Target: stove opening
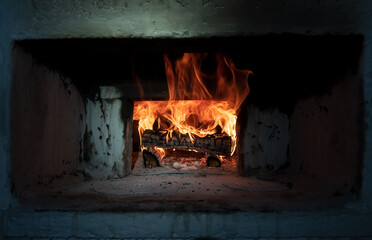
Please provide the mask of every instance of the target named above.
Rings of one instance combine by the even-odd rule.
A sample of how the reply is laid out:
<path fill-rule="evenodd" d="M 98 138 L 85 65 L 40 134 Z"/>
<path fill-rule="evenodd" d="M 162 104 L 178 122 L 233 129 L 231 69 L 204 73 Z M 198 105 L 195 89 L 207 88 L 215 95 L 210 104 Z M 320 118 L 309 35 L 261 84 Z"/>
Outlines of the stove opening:
<path fill-rule="evenodd" d="M 253 73 L 248 70 L 240 70 L 235 67 L 231 59 L 219 54 L 213 54 L 201 53 L 185 53 L 179 58 L 172 62 L 168 56 L 164 56 L 169 97 L 168 101 L 134 101 L 133 121 L 138 121 L 138 130 L 141 148 L 145 167 L 169 166 L 178 169 L 195 169 L 206 166 L 220 167 L 223 162 L 236 162 L 236 157 L 232 157 L 235 153 L 237 136 L 236 129 L 237 115 L 241 105 L 249 93 L 248 76 Z M 140 82 L 138 78 L 138 83 L 141 88 Z"/>
<path fill-rule="evenodd" d="M 363 93 L 359 62 L 362 51 L 363 37 L 358 35 L 342 36 L 315 36 L 279 35 L 275 36 L 225 37 L 186 39 L 73 39 L 16 41 L 13 54 L 12 113 L 12 168 L 13 194 L 24 204 L 44 209 L 115 210 L 125 211 L 138 210 L 227 211 L 256 209 L 261 210 L 281 210 L 310 209 L 342 205 L 357 198 L 360 185 L 360 164 L 364 150 Z"/>

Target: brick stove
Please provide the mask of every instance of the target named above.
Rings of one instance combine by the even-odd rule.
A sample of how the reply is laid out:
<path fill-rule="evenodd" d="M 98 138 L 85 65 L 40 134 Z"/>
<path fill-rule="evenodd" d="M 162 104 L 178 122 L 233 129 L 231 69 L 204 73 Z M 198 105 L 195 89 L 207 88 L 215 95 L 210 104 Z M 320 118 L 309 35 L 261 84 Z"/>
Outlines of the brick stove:
<path fill-rule="evenodd" d="M 135 239 L 150 238 L 222 239 L 229 238 L 370 238 L 371 211 L 369 130 L 364 127 L 369 123 L 370 39 L 368 3 L 348 1 L 322 1 L 311 3 L 292 1 L 273 3 L 257 1 L 228 3 L 221 1 L 136 2 L 108 3 L 79 1 L 68 4 L 58 2 L 36 1 L 20 6 L 7 2 L 2 10 L 8 18 L 1 26 L 5 33 L 1 50 L 4 85 L 2 122 L 12 130 L 4 130 L 2 150 L 3 178 L 1 205 L 1 233 L 3 238 L 79 238 Z M 201 52 L 225 52 L 240 66 L 253 71 L 255 75 L 249 82 L 251 90 L 238 117 L 238 147 L 235 155 L 237 166 L 223 163 L 221 168 L 181 169 L 158 168 L 144 169 L 140 160 L 133 164 L 133 100 L 139 99 L 138 85 L 132 79 L 135 72 L 142 80 L 146 99 L 165 100 L 168 96 L 161 59 L 164 52 Z M 157 220 L 165 223 L 160 229 Z"/>

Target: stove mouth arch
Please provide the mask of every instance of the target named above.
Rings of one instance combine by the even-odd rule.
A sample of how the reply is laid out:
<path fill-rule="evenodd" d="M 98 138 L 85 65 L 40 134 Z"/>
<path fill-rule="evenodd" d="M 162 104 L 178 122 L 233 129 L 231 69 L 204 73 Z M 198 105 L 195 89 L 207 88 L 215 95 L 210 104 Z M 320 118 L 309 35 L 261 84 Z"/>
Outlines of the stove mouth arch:
<path fill-rule="evenodd" d="M 218 205 L 224 206 L 225 210 L 269 207 L 276 210 L 285 209 L 304 209 L 310 206 L 302 203 L 315 200 L 311 207 L 332 204 L 343 204 L 358 195 L 360 184 L 360 167 L 364 147 L 362 78 L 359 72 L 359 62 L 363 44 L 363 37 L 359 35 L 333 36 L 276 35 L 272 36 L 224 37 L 180 39 L 69 39 L 16 41 L 13 54 L 12 113 L 12 180 L 15 186 L 13 194 L 27 204 L 35 204 L 41 208 L 48 198 L 55 202 L 47 207 L 64 208 L 111 209 L 129 210 L 129 206 L 137 205 L 146 210 L 165 208 L 169 202 L 174 209 L 219 211 Z M 226 174 L 220 169 L 209 169 L 200 172 L 180 169 L 170 172 L 163 169 L 136 169 L 132 156 L 136 141 L 133 137 L 136 124 L 133 120 L 133 101 L 143 100 L 135 77 L 141 78 L 145 100 L 164 100 L 169 98 L 165 77 L 163 56 L 165 52 L 174 60 L 185 52 L 222 52 L 232 58 L 237 67 L 251 69 L 255 75 L 249 81 L 251 90 L 238 115 L 236 163 L 232 168 L 226 168 Z M 141 202 L 151 198 L 151 204 L 145 206 Z M 104 206 L 104 201 L 112 201 L 112 207 Z M 133 181 L 134 189 L 128 188 L 128 181 Z M 212 182 L 219 182 L 219 186 L 213 186 Z M 87 200 L 93 194 L 95 200 Z"/>

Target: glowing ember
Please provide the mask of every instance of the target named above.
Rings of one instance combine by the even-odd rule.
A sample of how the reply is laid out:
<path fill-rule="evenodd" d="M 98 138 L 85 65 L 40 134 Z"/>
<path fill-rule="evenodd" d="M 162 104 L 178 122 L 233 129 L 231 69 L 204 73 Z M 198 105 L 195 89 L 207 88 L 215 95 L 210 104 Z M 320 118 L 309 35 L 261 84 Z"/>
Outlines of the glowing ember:
<path fill-rule="evenodd" d="M 207 74 L 201 71 L 202 63 L 208 54 L 194 53 L 185 53 L 182 58 L 175 61 L 173 66 L 168 56 L 164 56 L 165 62 L 165 67 L 168 85 L 169 97 L 169 101 L 135 101 L 133 120 L 139 120 L 139 131 L 140 137 L 146 129 L 161 131 L 167 134 L 167 139 L 172 137 L 172 134 L 188 134 L 192 142 L 196 136 L 201 137 L 217 133 L 225 133 L 232 138 L 231 156 L 234 152 L 236 147 L 236 127 L 237 115 L 240 106 L 249 93 L 248 76 L 253 73 L 248 70 L 240 70 L 235 67 L 231 59 L 227 58 L 220 54 L 216 54 L 216 67 L 215 72 L 211 74 Z M 161 147 L 156 150 L 162 153 Z"/>

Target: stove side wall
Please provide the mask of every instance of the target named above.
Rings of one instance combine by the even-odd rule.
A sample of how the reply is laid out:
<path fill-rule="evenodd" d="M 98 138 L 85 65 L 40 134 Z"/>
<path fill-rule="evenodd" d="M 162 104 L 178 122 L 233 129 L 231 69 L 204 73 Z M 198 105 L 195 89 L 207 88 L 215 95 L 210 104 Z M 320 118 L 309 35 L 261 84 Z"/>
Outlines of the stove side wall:
<path fill-rule="evenodd" d="M 25 194 L 31 194 L 35 189 L 48 184 L 67 175 L 71 175 L 75 173 L 80 156 L 85 112 L 83 100 L 74 85 L 70 84 L 70 80 L 38 63 L 31 55 L 16 47 L 13 56 L 13 79 L 11 97 L 12 102 L 11 109 L 11 131 L 12 137 L 11 141 L 13 193 L 21 197 Z"/>

